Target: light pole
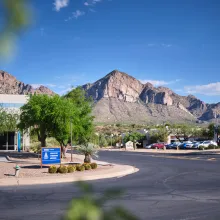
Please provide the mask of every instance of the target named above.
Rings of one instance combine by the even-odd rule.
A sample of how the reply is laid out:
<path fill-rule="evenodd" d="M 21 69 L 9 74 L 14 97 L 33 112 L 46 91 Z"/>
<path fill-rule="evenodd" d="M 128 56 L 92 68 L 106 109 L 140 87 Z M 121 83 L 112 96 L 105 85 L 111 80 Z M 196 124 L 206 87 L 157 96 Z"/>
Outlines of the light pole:
<path fill-rule="evenodd" d="M 70 146 L 71 144 L 71 162 L 73 162 L 73 153 L 72 140 L 72 117 L 70 117 L 70 131 L 71 141 Z"/>

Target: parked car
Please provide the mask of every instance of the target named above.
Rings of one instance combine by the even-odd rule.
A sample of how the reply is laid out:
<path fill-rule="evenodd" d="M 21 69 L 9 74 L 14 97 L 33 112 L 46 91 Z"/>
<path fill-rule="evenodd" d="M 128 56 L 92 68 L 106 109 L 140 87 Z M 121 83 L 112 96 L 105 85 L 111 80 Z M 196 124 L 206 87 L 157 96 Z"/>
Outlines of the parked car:
<path fill-rule="evenodd" d="M 198 147 L 205 141 L 200 141 L 196 142 L 193 142 L 193 144 L 192 148 L 196 149 L 200 148 Z"/>
<path fill-rule="evenodd" d="M 210 144 L 211 145 L 218 146 L 218 145 L 215 141 L 209 140 L 207 141 L 202 142 L 199 146 L 205 146 L 203 147 L 208 148 Z"/>
<path fill-rule="evenodd" d="M 167 147 L 165 148 L 170 149 L 177 149 L 177 147 L 182 143 L 178 142 L 174 142 L 165 146 Z"/>
<path fill-rule="evenodd" d="M 147 149 L 151 149 L 152 145 L 152 144 L 148 145 L 147 145 L 143 148 Z"/>
<path fill-rule="evenodd" d="M 166 144 L 167 143 L 154 143 L 156 144 L 152 144 L 151 148 L 153 149 L 157 149 L 155 148 L 160 149 L 164 149 L 164 148 Z"/>
<path fill-rule="evenodd" d="M 188 149 L 192 148 L 193 144 L 191 141 L 187 141 L 185 142 L 184 142 L 181 144 L 179 146 L 180 149 Z"/>

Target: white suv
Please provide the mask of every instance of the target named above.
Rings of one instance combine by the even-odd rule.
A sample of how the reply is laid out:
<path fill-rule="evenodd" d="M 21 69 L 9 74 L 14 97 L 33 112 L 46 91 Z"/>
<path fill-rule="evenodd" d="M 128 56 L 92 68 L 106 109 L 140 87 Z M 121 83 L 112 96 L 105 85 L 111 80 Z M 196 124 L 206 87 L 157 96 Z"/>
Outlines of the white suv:
<path fill-rule="evenodd" d="M 207 148 L 208 147 L 210 146 L 208 145 L 213 145 L 218 146 L 218 145 L 215 141 L 209 140 L 211 141 L 205 141 L 200 144 L 199 145 L 199 146 L 203 146 Z"/>

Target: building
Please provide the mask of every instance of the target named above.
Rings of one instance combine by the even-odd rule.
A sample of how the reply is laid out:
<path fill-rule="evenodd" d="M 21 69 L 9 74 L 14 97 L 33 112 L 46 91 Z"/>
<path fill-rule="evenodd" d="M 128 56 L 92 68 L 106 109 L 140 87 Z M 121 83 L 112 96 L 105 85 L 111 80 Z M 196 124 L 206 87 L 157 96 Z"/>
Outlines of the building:
<path fill-rule="evenodd" d="M 22 133 L 22 134 L 18 131 L 11 131 L 13 132 L 8 132 L 0 133 L 0 151 L 14 151 L 18 150 L 22 145 L 23 149 L 24 149 L 30 146 L 30 139 L 29 132 Z M 27 103 L 29 97 L 26 95 L 16 95 L 0 94 L 0 107 L 3 108 L 8 112 L 19 114 L 20 114 L 20 107 Z"/>

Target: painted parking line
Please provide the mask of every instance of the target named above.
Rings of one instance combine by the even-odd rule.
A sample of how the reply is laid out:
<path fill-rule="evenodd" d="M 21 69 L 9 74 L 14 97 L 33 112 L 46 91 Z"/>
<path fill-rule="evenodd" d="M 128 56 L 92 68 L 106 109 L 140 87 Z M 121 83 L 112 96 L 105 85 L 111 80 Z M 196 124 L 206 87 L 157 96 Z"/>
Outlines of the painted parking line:
<path fill-rule="evenodd" d="M 209 161 L 216 161 L 216 158 L 208 158 L 210 159 L 206 159 Z"/>

